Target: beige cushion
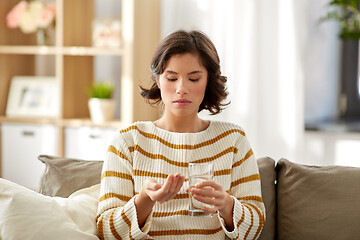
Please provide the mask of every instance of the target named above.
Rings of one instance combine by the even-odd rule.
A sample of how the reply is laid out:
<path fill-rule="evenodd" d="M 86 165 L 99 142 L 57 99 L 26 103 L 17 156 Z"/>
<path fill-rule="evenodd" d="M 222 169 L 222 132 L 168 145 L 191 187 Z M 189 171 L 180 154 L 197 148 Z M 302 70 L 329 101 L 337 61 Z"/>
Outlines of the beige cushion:
<path fill-rule="evenodd" d="M 277 201 L 278 205 L 278 234 L 279 240 L 294 240 L 315 239 L 319 240 L 338 239 L 359 239 L 360 233 L 360 168 L 345 167 L 337 166 L 307 166 L 293 163 L 284 159 L 280 159 L 277 165 L 278 175 L 277 191 L 278 195 Z"/>
<path fill-rule="evenodd" d="M 275 184 L 276 176 L 275 165 L 275 161 L 268 157 L 257 159 L 257 164 L 258 164 L 261 181 L 262 195 L 266 210 L 266 219 L 265 224 L 261 233 L 258 239 L 261 240 L 274 240 L 276 232 L 276 203 Z"/>
<path fill-rule="evenodd" d="M 45 195 L 52 196 L 67 197 L 74 192 L 80 189 L 92 186 L 98 183 L 100 183 L 102 166 L 103 162 L 101 161 L 90 161 L 77 159 L 63 158 L 53 156 L 45 155 L 41 155 L 37 158 L 45 164 L 45 170 L 40 183 L 40 193 Z"/>
<path fill-rule="evenodd" d="M 0 239 L 7 240 L 69 240 L 98 240 L 97 233 L 96 220 L 97 205 L 100 189 L 100 184 L 77 191 L 67 198 L 45 196 L 29 189 L 9 181 L 0 178 Z"/>

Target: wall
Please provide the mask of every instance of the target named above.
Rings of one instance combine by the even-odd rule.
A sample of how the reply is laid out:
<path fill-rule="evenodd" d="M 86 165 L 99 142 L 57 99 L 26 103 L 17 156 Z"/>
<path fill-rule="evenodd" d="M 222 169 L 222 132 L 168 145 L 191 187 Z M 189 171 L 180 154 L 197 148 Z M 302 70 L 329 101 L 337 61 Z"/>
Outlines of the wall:
<path fill-rule="evenodd" d="M 338 116 L 337 103 L 339 89 L 341 42 L 338 38 L 338 24 L 330 20 L 320 24 L 319 19 L 326 14 L 328 0 L 303 0 L 276 0 L 226 1 L 220 5 L 216 1 L 186 0 L 181 1 L 171 0 L 162 0 L 162 37 L 177 29 L 199 29 L 209 34 L 218 49 L 224 72 L 228 77 L 229 90 L 232 103 L 221 115 L 213 118 L 240 124 L 248 130 L 249 138 L 257 157 L 269 156 L 277 160 L 282 157 L 299 163 L 324 165 L 328 164 L 351 165 L 358 165 L 360 133 L 351 134 L 340 132 L 305 132 L 304 122 L 319 120 Z M 289 57 L 288 61 L 296 64 L 288 67 L 281 57 Z"/>

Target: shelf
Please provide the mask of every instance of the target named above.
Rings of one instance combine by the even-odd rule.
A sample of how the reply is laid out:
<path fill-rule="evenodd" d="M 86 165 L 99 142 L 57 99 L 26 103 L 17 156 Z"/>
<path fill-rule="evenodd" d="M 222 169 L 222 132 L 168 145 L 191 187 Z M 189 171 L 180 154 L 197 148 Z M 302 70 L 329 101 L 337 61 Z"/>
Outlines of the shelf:
<path fill-rule="evenodd" d="M 10 54 L 33 55 L 52 55 L 57 54 L 77 56 L 87 56 L 106 55 L 110 55 L 119 56 L 123 55 L 123 50 L 119 48 L 113 49 L 115 48 L 105 48 L 83 47 L 64 47 L 42 46 L 12 46 L 0 45 L 0 54 Z"/>
<path fill-rule="evenodd" d="M 0 54 L 12 54 L 31 55 L 53 55 L 57 53 L 57 48 L 52 46 L 15 46 L 1 45 L 0 48 Z"/>
<path fill-rule="evenodd" d="M 62 52 L 61 53 L 65 55 L 83 56 L 87 56 L 106 55 L 112 55 L 119 56 L 123 55 L 123 50 L 119 48 L 103 48 L 85 47 L 63 47 L 60 51 Z"/>
<path fill-rule="evenodd" d="M 9 123 L 30 124 L 37 124 L 41 125 L 46 124 L 50 124 L 55 125 L 59 127 L 90 127 L 111 128 L 119 128 L 123 126 L 122 122 L 118 120 L 110 121 L 102 123 L 95 123 L 91 121 L 91 120 L 87 118 L 77 119 L 62 119 L 40 118 L 12 118 L 8 117 L 0 116 L 0 124 L 3 123 Z"/>

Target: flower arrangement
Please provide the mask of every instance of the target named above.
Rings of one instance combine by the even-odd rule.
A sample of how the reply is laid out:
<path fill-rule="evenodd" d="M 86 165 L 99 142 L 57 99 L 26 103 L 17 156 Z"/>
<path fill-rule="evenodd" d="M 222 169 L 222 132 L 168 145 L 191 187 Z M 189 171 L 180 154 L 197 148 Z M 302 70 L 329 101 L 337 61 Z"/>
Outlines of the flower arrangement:
<path fill-rule="evenodd" d="M 326 16 L 321 20 L 325 20 L 334 19 L 339 21 L 341 29 L 340 37 L 343 39 L 360 39 L 360 13 L 358 9 L 358 0 L 332 0 L 329 4 L 330 9 Z"/>
<path fill-rule="evenodd" d="M 9 28 L 19 28 L 23 33 L 27 34 L 36 32 L 40 30 L 44 30 L 50 26 L 55 24 L 56 7 L 54 2 L 50 2 L 46 3 L 39 1 L 33 0 L 35 1 L 28 2 L 24 1 L 20 1 L 8 14 L 6 18 L 6 23 Z"/>

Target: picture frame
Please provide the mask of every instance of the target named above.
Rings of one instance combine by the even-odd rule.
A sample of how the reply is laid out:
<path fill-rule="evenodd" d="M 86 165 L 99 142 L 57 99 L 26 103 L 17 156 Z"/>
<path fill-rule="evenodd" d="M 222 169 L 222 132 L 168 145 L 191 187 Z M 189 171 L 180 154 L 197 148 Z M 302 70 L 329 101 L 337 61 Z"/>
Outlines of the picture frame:
<path fill-rule="evenodd" d="M 117 48 L 121 46 L 121 21 L 117 19 L 94 19 L 92 23 L 92 43 L 94 47 L 107 48 Z"/>
<path fill-rule="evenodd" d="M 11 80 L 10 89 L 6 109 L 6 116 L 9 117 L 38 118 L 44 117 L 51 118 L 55 118 L 59 117 L 60 110 L 59 101 L 59 90 L 56 79 L 55 77 L 47 76 L 14 76 Z"/>

